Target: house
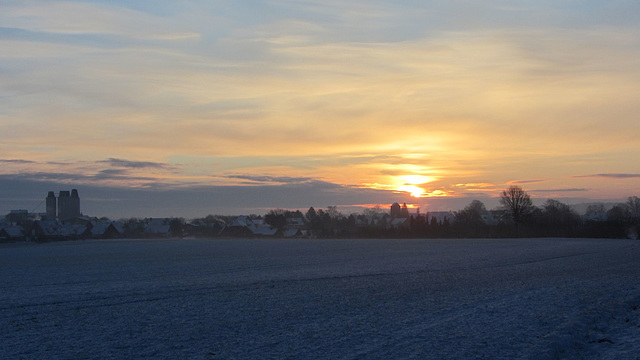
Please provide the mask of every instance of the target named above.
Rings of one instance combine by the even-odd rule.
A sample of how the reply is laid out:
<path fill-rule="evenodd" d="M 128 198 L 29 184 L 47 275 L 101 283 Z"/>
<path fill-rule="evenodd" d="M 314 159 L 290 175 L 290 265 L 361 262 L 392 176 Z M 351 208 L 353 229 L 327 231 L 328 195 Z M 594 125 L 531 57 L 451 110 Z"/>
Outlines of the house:
<path fill-rule="evenodd" d="M 17 225 L 8 225 L 0 225 L 0 241 L 18 241 L 25 240 L 25 234 L 24 230 L 21 226 Z"/>
<path fill-rule="evenodd" d="M 277 228 L 273 228 L 267 224 L 259 224 L 254 227 L 251 231 L 252 231 L 253 235 L 264 236 L 275 236 L 278 230 Z"/>
<path fill-rule="evenodd" d="M 284 230 L 283 235 L 283 236 L 288 238 L 295 237 L 305 237 L 308 235 L 308 231 L 298 228 L 291 228 L 293 229 L 288 229 Z"/>
<path fill-rule="evenodd" d="M 213 217 L 207 221 L 203 221 L 202 219 L 195 220 L 190 223 L 184 225 L 187 232 L 191 234 L 208 235 L 220 235 L 224 231 L 227 226 L 224 220 L 218 219 Z"/>
<path fill-rule="evenodd" d="M 245 216 L 238 216 L 230 223 L 226 227 L 223 232 L 224 235 L 235 236 L 252 236 L 253 234 L 252 228 L 254 227 L 253 221 L 249 217 Z"/>
<path fill-rule="evenodd" d="M 167 218 L 149 218 L 151 219 L 146 219 L 144 233 L 151 236 L 158 236 L 167 237 L 171 235 L 171 227 L 170 225 L 171 219 Z"/>
<path fill-rule="evenodd" d="M 23 223 L 29 218 L 29 214 L 28 210 L 10 210 L 10 213 L 5 216 L 6 221 L 12 223 Z"/>
<path fill-rule="evenodd" d="M 71 238 L 87 238 L 90 234 L 89 228 L 86 224 L 72 223 L 66 223 L 66 222 L 62 224 L 63 229 L 63 233 L 66 237 Z"/>
<path fill-rule="evenodd" d="M 122 224 L 118 222 L 108 221 L 95 221 L 91 223 L 91 228 L 90 233 L 91 237 L 96 238 L 116 238 L 121 236 L 124 232 L 124 228 Z"/>
<path fill-rule="evenodd" d="M 61 240 L 66 238 L 66 233 L 63 225 L 61 222 L 50 220 L 35 221 L 33 230 L 36 239 L 41 240 Z"/>
<path fill-rule="evenodd" d="M 303 218 L 295 217 L 290 217 L 286 219 L 286 228 L 289 229 L 303 229 L 306 225 Z"/>
<path fill-rule="evenodd" d="M 246 216 L 239 216 L 231 222 L 224 231 L 224 235 L 239 236 L 275 236 L 278 230 L 277 228 L 273 228 L 269 225 L 265 223 L 263 219 L 252 219 Z"/>

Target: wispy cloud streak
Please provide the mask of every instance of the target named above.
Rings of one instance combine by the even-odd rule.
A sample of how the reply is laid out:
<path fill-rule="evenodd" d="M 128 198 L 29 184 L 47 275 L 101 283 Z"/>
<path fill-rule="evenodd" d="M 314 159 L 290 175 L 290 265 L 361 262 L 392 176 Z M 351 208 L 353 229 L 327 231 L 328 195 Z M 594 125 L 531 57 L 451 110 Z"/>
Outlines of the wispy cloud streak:
<path fill-rule="evenodd" d="M 603 173 L 599 174 L 585 175 L 574 176 L 574 178 L 598 178 L 596 177 L 603 178 L 624 179 L 629 179 L 640 178 L 640 174 L 628 173 Z"/>
<path fill-rule="evenodd" d="M 134 161 L 114 158 L 110 158 L 107 160 L 98 161 L 98 163 L 107 163 L 114 167 L 137 168 L 137 169 L 144 168 L 166 168 L 168 164 L 156 163 L 158 162 L 138 161 Z"/>

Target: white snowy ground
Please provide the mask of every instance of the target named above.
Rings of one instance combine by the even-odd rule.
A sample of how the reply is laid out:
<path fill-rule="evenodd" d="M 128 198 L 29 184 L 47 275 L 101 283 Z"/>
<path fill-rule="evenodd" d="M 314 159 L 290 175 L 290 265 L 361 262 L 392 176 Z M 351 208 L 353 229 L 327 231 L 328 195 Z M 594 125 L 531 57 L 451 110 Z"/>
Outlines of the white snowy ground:
<path fill-rule="evenodd" d="M 640 241 L 625 240 L 555 239 L 479 240 L 279 240 L 232 239 L 226 240 L 131 240 L 62 242 L 43 244 L 0 244 L 0 359 L 465 359 L 547 359 L 551 358 L 640 359 Z"/>

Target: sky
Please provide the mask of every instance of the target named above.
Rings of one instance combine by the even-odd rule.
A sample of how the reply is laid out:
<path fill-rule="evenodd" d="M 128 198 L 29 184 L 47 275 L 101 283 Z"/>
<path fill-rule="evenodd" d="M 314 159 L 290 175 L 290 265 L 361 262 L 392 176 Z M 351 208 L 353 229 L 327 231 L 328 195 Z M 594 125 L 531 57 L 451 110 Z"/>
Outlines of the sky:
<path fill-rule="evenodd" d="M 553 198 L 570 202 L 621 201 L 640 192 L 640 1 L 452 0 L 419 1 L 255 0 L 115 1 L 2 0 L 0 10 L 0 213 L 15 209 L 43 211 L 47 191 L 78 189 L 83 213 L 99 216 L 205 216 L 209 214 L 263 213 L 272 208 L 302 209 L 336 206 L 346 211 L 399 201 L 424 212 L 462 208 L 473 199 L 482 199 L 492 209 L 502 189 L 519 184 L 537 200 Z"/>

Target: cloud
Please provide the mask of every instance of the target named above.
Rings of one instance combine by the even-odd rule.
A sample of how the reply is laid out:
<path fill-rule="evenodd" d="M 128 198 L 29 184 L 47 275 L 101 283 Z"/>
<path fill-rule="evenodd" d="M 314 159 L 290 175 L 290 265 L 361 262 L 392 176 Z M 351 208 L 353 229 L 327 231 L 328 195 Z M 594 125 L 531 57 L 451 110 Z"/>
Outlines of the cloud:
<path fill-rule="evenodd" d="M 19 164 L 32 164 L 36 163 L 34 161 L 18 159 L 9 159 L 11 160 L 4 159 L 0 159 L 0 163 Z"/>
<path fill-rule="evenodd" d="M 625 179 L 640 178 L 640 174 L 630 173 L 603 173 L 599 174 L 586 175 L 572 176 L 575 178 L 598 178 L 596 177 L 604 178 Z"/>
<path fill-rule="evenodd" d="M 18 6 L 9 3 L 1 7 L 0 20 L 5 26 L 35 32 L 59 34 L 111 34 L 137 38 L 176 40 L 195 37 L 199 37 L 199 34 L 189 31 L 180 30 L 177 25 L 165 17 L 154 15 L 148 12 L 143 12 L 117 5 L 63 1 L 48 1 L 44 2 L 35 2 Z"/>
<path fill-rule="evenodd" d="M 228 175 L 224 178 L 235 179 L 240 179 L 247 180 L 251 183 L 281 183 L 288 184 L 307 183 L 312 181 L 312 178 L 304 177 L 270 176 L 248 175 Z"/>
<path fill-rule="evenodd" d="M 511 185 L 516 184 L 514 185 L 523 184 L 539 183 L 546 182 L 549 180 L 539 179 L 533 179 L 531 180 L 516 180 L 507 182 L 506 184 Z"/>
<path fill-rule="evenodd" d="M 110 158 L 106 160 L 98 161 L 98 163 L 107 163 L 115 167 L 136 168 L 138 169 L 143 168 L 165 168 L 169 165 L 155 162 L 141 161 L 134 161 L 114 158 Z"/>
<path fill-rule="evenodd" d="M 583 192 L 588 191 L 591 189 L 583 188 L 561 188 L 559 189 L 545 189 L 531 190 L 527 190 L 527 192 L 540 193 L 562 192 Z"/>
<path fill-rule="evenodd" d="M 69 184 L 82 184 L 95 183 L 96 181 L 117 180 L 127 180 L 128 182 L 141 181 L 147 182 L 148 186 L 155 184 L 159 186 L 162 183 L 158 181 L 158 179 L 153 177 L 135 176 L 129 175 L 126 171 L 114 169 L 107 170 L 103 170 L 93 175 L 87 175 L 75 173 L 40 172 L 24 172 L 17 174 L 6 174 L 0 175 L 5 179 L 25 181 L 54 182 Z"/>

